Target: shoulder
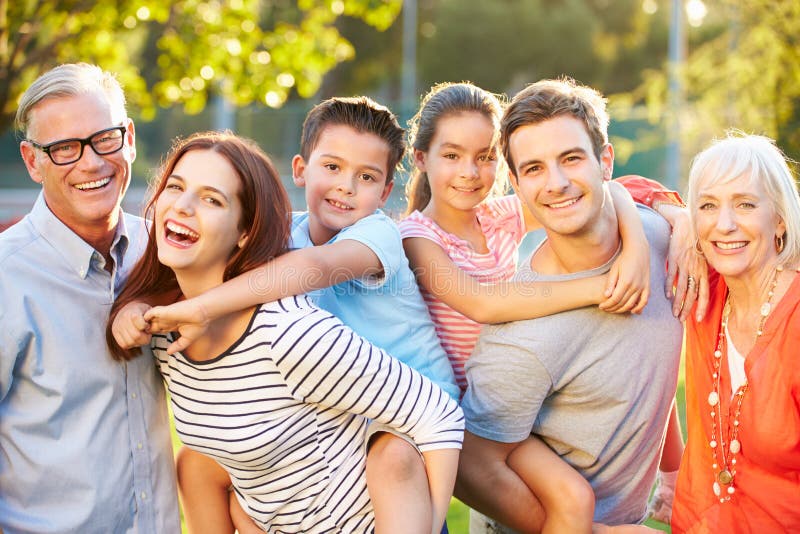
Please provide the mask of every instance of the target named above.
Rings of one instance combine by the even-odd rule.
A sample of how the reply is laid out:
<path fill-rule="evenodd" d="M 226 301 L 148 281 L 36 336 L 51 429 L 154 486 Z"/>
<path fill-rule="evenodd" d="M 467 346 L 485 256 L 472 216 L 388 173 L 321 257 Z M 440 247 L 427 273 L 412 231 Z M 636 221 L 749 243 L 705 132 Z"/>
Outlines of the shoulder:
<path fill-rule="evenodd" d="M 430 218 L 418 211 L 414 211 L 411 215 L 399 222 L 399 229 L 403 239 L 415 237 L 422 237 L 435 242 L 446 249 L 451 240 L 449 234 L 443 230 Z"/>
<path fill-rule="evenodd" d="M 518 197 L 514 194 L 492 199 L 485 202 L 478 207 L 477 215 L 484 232 L 487 236 L 495 234 L 512 235 L 517 242 L 521 239 L 525 229 L 524 217 L 521 203 Z"/>
<path fill-rule="evenodd" d="M 251 323 L 251 330 L 254 330 L 265 325 L 269 325 L 273 327 L 287 327 L 299 320 L 303 320 L 313 315 L 324 316 L 332 315 L 315 305 L 307 295 L 298 295 L 283 298 L 267 303 L 260 305 L 257 310 Z"/>
<path fill-rule="evenodd" d="M 331 242 L 346 240 L 351 240 L 359 242 L 373 251 L 383 265 L 386 276 L 391 276 L 400 266 L 405 257 L 400 232 L 395 222 L 393 221 L 381 211 L 378 210 L 372 214 L 359 220 L 352 225 L 343 229 L 333 238 Z"/>
<path fill-rule="evenodd" d="M 376 210 L 375 212 L 357 221 L 352 225 L 341 230 L 334 239 L 339 239 L 348 236 L 361 234 L 384 235 L 399 238 L 400 235 L 397 224 L 380 210 Z"/>
<path fill-rule="evenodd" d="M 4 231 L 0 233 L 0 265 L 7 265 L 11 264 L 20 252 L 35 243 L 41 237 L 30 222 L 27 216 Z"/>
<path fill-rule="evenodd" d="M 486 200 L 479 208 L 479 209 L 489 214 L 498 215 L 509 213 L 516 215 L 521 214 L 522 209 L 520 199 L 514 194 L 512 194 Z"/>
<path fill-rule="evenodd" d="M 648 241 L 659 250 L 663 249 L 662 253 L 666 255 L 666 249 L 668 246 L 671 233 L 671 229 L 667 220 L 655 211 L 648 207 L 641 204 L 636 204 L 637 209 Z"/>
<path fill-rule="evenodd" d="M 128 250 L 136 251 L 136 256 L 139 257 L 146 247 L 148 239 L 148 233 L 149 227 L 147 221 L 139 216 L 123 212 L 123 218 L 130 245 Z"/>

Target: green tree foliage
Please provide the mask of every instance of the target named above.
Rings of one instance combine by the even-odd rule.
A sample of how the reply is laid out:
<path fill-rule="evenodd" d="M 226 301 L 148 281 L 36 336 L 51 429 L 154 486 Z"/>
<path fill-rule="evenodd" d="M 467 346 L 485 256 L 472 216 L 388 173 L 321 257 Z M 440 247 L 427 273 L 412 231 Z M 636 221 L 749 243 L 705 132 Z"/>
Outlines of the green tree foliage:
<path fill-rule="evenodd" d="M 189 114 L 203 110 L 210 95 L 221 95 L 238 106 L 259 101 L 274 107 L 280 106 L 294 89 L 300 97 L 309 97 L 316 92 L 325 74 L 338 63 L 354 56 L 353 45 L 336 29 L 335 22 L 342 15 L 358 18 L 375 28 L 384 29 L 391 25 L 401 8 L 401 0 L 117 0 L 0 0 L 0 133 L 10 127 L 20 93 L 42 72 L 60 63 L 78 61 L 92 62 L 117 73 L 126 90 L 131 105 L 145 118 L 152 118 L 158 108 L 181 104 Z"/>
<path fill-rule="evenodd" d="M 668 14 L 666 9 L 649 16 L 642 8 L 641 0 L 446 0 L 418 0 L 418 89 L 420 94 L 436 82 L 469 80 L 496 92 L 513 93 L 524 85 L 542 78 L 567 75 L 599 88 L 606 94 L 629 91 L 642 83 L 641 72 L 645 69 L 659 69 L 666 57 Z M 362 21 L 342 18 L 337 26 L 359 51 L 358 61 L 341 63 L 327 76 L 322 89 L 323 94 L 347 93 L 367 90 L 379 93 L 382 98 L 398 99 L 402 47 L 402 24 L 395 24 L 385 33 L 366 32 Z"/>
<path fill-rule="evenodd" d="M 694 154 L 715 137 L 721 136 L 726 129 L 734 128 L 775 138 L 780 146 L 795 159 L 800 158 L 800 3 L 793 0 L 707 0 L 708 16 L 702 27 L 707 27 L 705 38 L 698 42 L 690 40 L 686 63 L 680 74 L 686 94 L 686 105 L 681 116 L 681 131 L 685 154 Z M 665 67 L 659 70 L 645 72 L 645 82 L 631 94 L 633 100 L 647 102 L 651 118 L 662 117 L 668 102 L 667 87 L 667 71 Z"/>

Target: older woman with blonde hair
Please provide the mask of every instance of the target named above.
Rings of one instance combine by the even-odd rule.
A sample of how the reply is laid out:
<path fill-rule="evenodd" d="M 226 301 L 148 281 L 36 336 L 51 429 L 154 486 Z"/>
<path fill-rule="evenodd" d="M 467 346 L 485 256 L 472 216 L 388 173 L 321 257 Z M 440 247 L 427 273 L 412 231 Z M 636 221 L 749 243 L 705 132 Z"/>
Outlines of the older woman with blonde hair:
<path fill-rule="evenodd" d="M 703 322 L 686 322 L 686 388 L 688 439 L 678 478 L 672 518 L 673 532 L 800 532 L 800 275 L 800 197 L 786 158 L 769 138 L 752 135 L 733 134 L 714 143 L 695 158 L 690 173 L 688 199 L 699 250 L 712 270 L 708 285 L 699 289 L 710 293 L 709 310 Z"/>

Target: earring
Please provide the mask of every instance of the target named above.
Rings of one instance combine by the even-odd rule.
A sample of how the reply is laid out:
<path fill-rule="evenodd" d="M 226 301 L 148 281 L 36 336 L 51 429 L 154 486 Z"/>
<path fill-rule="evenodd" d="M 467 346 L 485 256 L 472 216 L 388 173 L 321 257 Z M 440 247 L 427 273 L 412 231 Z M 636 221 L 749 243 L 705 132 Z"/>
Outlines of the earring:
<path fill-rule="evenodd" d="M 780 236 L 776 236 L 775 239 L 775 244 L 776 252 L 779 254 L 783 251 L 785 247 L 785 243 L 784 236 L 782 235 Z"/>
<path fill-rule="evenodd" d="M 701 256 L 703 256 L 704 255 L 699 243 L 699 238 L 695 240 L 695 242 L 694 247 L 697 254 Z"/>

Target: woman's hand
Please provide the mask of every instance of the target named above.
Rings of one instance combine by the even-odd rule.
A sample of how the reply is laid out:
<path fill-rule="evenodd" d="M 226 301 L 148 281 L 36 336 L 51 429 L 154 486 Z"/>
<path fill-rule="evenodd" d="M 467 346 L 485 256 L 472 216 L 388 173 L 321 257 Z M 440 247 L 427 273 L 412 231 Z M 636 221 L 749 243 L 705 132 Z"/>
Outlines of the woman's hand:
<path fill-rule="evenodd" d="M 602 310 L 613 313 L 641 313 L 645 306 L 649 297 L 650 285 L 649 247 L 645 239 L 644 246 L 636 246 L 632 244 L 624 245 L 620 255 L 612 265 L 607 278 L 606 288 L 604 294 L 606 298 L 598 307 Z"/>
<path fill-rule="evenodd" d="M 667 298 L 673 299 L 673 315 L 684 322 L 689 315 L 694 305 L 697 305 L 695 315 L 698 321 L 702 320 L 707 310 L 709 294 L 708 275 L 707 265 L 705 259 L 695 248 L 695 240 L 687 211 L 682 209 L 682 214 L 672 221 L 672 235 L 670 241 L 668 256 L 668 269 L 665 284 L 665 291 Z"/>
<path fill-rule="evenodd" d="M 116 341 L 122 349 L 129 349 L 149 344 L 151 339 L 150 327 L 144 315 L 151 307 L 150 305 L 142 302 L 134 301 L 125 305 L 117 314 L 113 322 L 111 330 Z"/>
<path fill-rule="evenodd" d="M 179 336 L 167 349 L 168 355 L 184 350 L 206 332 L 209 323 L 209 319 L 204 307 L 193 299 L 189 299 L 165 306 L 158 306 L 149 309 L 143 318 L 150 323 L 150 333 L 158 333 L 177 332 Z"/>

